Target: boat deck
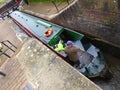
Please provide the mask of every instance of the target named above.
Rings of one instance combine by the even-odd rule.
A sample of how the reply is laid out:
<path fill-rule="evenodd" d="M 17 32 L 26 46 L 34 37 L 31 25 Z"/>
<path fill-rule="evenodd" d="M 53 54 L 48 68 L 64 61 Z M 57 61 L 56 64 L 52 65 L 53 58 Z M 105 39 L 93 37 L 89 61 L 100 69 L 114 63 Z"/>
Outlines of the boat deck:
<path fill-rule="evenodd" d="M 18 24 L 24 28 L 27 33 L 31 34 L 32 32 L 33 36 L 34 36 L 45 41 L 46 41 L 47 44 L 54 36 L 60 32 L 61 29 L 62 31 L 62 27 L 49 23 L 51 22 L 47 23 L 49 22 L 46 23 L 46 21 L 42 20 L 39 18 L 26 14 L 18 11 L 15 11 L 9 15 L 13 18 L 14 18 L 14 19 Z M 53 31 L 52 35 L 49 37 L 45 37 L 44 34 L 46 30 L 50 28 L 51 26 L 53 30 Z"/>

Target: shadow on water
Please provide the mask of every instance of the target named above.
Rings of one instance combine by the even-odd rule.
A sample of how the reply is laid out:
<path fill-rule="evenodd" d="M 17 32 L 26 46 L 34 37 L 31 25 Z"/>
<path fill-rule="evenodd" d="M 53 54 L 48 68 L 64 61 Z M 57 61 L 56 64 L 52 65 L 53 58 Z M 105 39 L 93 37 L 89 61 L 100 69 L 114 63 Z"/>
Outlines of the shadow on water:
<path fill-rule="evenodd" d="M 104 90 L 119 90 L 120 88 L 119 84 L 120 86 L 120 76 L 119 78 L 120 72 L 120 58 L 117 58 L 113 56 L 112 55 L 105 52 L 103 52 L 103 54 L 105 58 L 107 64 L 108 64 L 110 72 L 111 72 L 112 76 L 113 77 L 109 80 L 107 80 L 103 78 L 98 78 L 100 77 L 96 78 L 92 78 L 91 80 L 96 84 L 102 88 Z"/>
<path fill-rule="evenodd" d="M 115 46 L 109 43 L 105 42 L 101 40 L 91 39 L 89 39 L 95 46 L 99 48 L 104 52 L 109 54 L 112 55 L 112 56 L 117 58 L 120 59 L 120 46 Z"/>
<path fill-rule="evenodd" d="M 102 88 L 104 90 L 120 90 L 120 75 L 119 77 L 120 73 L 120 48 L 116 47 L 113 46 L 105 43 L 101 41 L 93 40 L 90 39 L 90 40 L 96 47 L 100 48 L 100 49 L 102 52 L 106 62 L 112 75 L 112 78 L 109 80 L 105 80 L 107 79 L 101 78 L 100 77 L 89 79 L 91 80 L 96 84 Z M 109 77 L 109 72 L 108 75 Z"/>

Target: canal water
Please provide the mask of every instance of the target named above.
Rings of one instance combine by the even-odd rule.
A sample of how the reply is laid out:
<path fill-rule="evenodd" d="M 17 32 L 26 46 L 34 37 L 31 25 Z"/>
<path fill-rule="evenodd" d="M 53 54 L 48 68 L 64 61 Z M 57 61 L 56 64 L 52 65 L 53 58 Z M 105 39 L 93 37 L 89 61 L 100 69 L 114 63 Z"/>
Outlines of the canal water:
<path fill-rule="evenodd" d="M 111 80 L 110 81 L 106 81 L 102 79 L 98 78 L 97 78 L 93 80 L 92 81 L 102 88 L 104 90 L 120 90 L 120 58 L 118 58 L 104 52 L 103 53 L 106 61 L 113 76 Z"/>

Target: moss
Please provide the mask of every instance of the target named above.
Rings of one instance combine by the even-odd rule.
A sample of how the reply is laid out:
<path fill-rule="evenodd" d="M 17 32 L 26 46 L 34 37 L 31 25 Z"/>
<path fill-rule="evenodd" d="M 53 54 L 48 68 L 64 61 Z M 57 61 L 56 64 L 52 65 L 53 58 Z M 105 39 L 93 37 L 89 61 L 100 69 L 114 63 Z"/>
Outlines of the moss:
<path fill-rule="evenodd" d="M 4 3 L 6 1 L 4 0 L 0 0 L 0 3 Z"/>
<path fill-rule="evenodd" d="M 81 12 L 80 10 L 77 15 L 80 16 L 84 15 L 83 14 L 82 10 Z"/>
<path fill-rule="evenodd" d="M 100 20 L 104 23 L 114 23 L 118 22 L 119 19 L 115 18 L 111 18 L 106 20 Z"/>

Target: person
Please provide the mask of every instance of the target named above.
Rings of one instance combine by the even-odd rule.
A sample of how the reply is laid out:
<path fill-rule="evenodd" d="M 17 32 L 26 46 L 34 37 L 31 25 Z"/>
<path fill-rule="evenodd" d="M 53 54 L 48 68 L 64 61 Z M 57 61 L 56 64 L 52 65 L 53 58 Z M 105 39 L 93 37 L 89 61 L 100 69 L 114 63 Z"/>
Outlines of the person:
<path fill-rule="evenodd" d="M 68 56 L 69 59 L 72 64 L 70 65 L 74 65 L 77 64 L 75 65 L 80 66 L 80 62 L 79 59 L 78 54 L 77 54 L 80 49 L 80 48 L 73 46 L 74 43 L 73 42 L 69 40 L 68 42 L 67 40 L 67 45 L 64 50 L 64 51 Z"/>

